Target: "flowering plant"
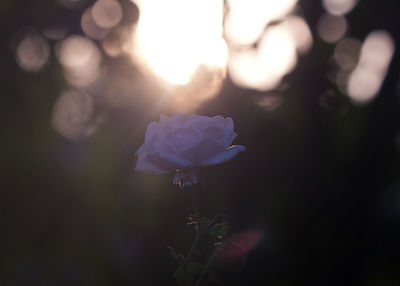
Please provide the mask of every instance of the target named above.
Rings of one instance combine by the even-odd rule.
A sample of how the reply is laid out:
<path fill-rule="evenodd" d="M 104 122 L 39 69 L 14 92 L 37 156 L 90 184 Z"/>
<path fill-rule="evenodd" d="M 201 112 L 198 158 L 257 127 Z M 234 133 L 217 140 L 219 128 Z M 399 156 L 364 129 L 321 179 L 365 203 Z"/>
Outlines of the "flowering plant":
<path fill-rule="evenodd" d="M 161 115 L 159 122 L 151 122 L 146 131 L 144 144 L 136 151 L 137 160 L 135 170 L 155 174 L 159 174 L 175 172 L 173 182 L 183 188 L 190 189 L 193 193 L 193 202 L 194 214 L 189 216 L 189 223 L 195 227 L 196 235 L 191 248 L 186 256 L 177 253 L 172 247 L 168 248 L 172 256 L 179 262 L 180 266 L 173 276 L 181 286 L 198 286 L 203 279 L 208 279 L 212 282 L 216 281 L 215 275 L 210 269 L 211 264 L 218 256 L 225 257 L 232 252 L 232 241 L 234 236 L 227 238 L 228 225 L 225 215 L 217 215 L 211 220 L 200 216 L 198 195 L 202 184 L 199 171 L 204 167 L 222 163 L 233 158 L 240 152 L 245 150 L 245 146 L 231 144 L 237 135 L 234 131 L 233 119 L 220 116 L 210 117 L 195 115 L 177 114 L 171 118 Z M 203 255 L 198 254 L 203 251 Z"/>
<path fill-rule="evenodd" d="M 202 167 L 218 164 L 230 160 L 240 152 L 244 151 L 246 147 L 239 145 L 229 146 L 237 135 L 234 131 L 234 126 L 231 118 L 223 118 L 222 116 L 208 117 L 194 114 L 190 115 L 182 114 L 178 114 L 170 118 L 161 114 L 159 122 L 153 122 L 147 127 L 144 144 L 135 152 L 138 157 L 135 170 L 156 174 L 168 173 L 178 171 L 174 178 L 174 183 L 182 183 L 181 179 L 187 177 L 191 177 L 196 184 L 198 178 L 198 169 Z"/>

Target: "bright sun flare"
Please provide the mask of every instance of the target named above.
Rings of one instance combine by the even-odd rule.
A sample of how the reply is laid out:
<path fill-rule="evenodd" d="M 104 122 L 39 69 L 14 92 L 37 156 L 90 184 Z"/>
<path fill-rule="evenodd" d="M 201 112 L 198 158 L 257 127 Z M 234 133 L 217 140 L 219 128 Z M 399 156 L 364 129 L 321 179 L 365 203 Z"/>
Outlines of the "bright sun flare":
<path fill-rule="evenodd" d="M 169 1 L 161 0 L 146 0 L 144 1 L 136 1 L 140 10 L 140 19 L 134 37 L 133 52 L 137 60 L 142 61 L 156 74 L 168 82 L 175 84 L 187 84 L 200 64 L 222 67 L 226 65 L 227 57 L 227 47 L 222 37 L 223 2 L 219 0 L 173 0 Z"/>

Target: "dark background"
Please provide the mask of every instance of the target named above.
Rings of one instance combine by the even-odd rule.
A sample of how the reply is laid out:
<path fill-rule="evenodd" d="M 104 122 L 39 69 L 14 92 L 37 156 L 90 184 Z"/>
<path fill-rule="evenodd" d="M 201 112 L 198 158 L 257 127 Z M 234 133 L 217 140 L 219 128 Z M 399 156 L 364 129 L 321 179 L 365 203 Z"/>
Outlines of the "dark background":
<path fill-rule="evenodd" d="M 321 42 L 316 33 L 316 24 L 323 11 L 320 1 L 299 1 L 303 14 L 312 31 L 314 42 L 311 52 L 301 57 L 295 70 L 286 77 L 291 86 L 280 93 L 284 102 L 277 108 L 268 112 L 255 104 L 253 96 L 263 94 L 235 86 L 227 76 L 218 97 L 202 105 L 195 113 L 212 116 L 219 114 L 233 118 L 238 136 L 234 143 L 244 145 L 248 149 L 232 161 L 207 169 L 206 190 L 201 199 L 201 208 L 204 214 L 210 216 L 223 212 L 229 215 L 235 233 L 254 227 L 263 231 L 264 237 L 249 254 L 246 265 L 236 264 L 221 272 L 225 285 L 400 285 L 400 237 L 399 116 L 400 112 L 398 88 L 399 75 L 400 5 L 397 0 L 387 1 L 362 0 L 347 17 L 353 36 L 363 40 L 371 30 L 384 29 L 391 34 L 395 42 L 396 50 L 380 93 L 374 101 L 364 106 L 355 106 L 326 77 L 327 62 L 335 46 Z M 135 102 L 118 108 L 109 105 L 100 99 L 96 101 L 96 112 L 103 114 L 105 119 L 92 136 L 81 140 L 70 140 L 55 132 L 50 123 L 51 112 L 58 93 L 66 87 L 60 67 L 53 53 L 46 69 L 39 73 L 28 73 L 18 67 L 10 42 L 17 31 L 25 25 L 41 28 L 52 23 L 61 23 L 69 27 L 69 33 L 81 34 L 80 17 L 84 8 L 69 11 L 53 1 L 18 0 L 0 2 L 1 42 L 0 163 L 0 211 L 0 285 L 176 285 L 171 276 L 176 266 L 166 250 L 166 245 L 172 245 L 183 252 L 187 251 L 193 234 L 191 228 L 185 225 L 185 218 L 191 211 L 190 196 L 171 184 L 171 175 L 154 176 L 134 172 L 134 153 L 143 141 L 145 128 L 162 113 L 173 114 L 161 108 L 151 108 L 155 98 L 135 93 Z M 121 73 L 141 77 L 133 64 L 125 58 L 104 58 Z M 320 99 L 329 89 L 337 95 L 322 107 Z"/>

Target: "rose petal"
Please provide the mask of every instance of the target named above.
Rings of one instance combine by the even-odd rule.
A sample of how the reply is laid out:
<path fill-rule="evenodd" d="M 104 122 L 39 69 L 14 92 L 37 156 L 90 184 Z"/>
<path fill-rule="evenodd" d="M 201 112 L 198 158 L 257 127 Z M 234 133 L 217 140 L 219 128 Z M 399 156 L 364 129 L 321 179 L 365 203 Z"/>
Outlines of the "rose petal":
<path fill-rule="evenodd" d="M 157 134 L 158 128 L 158 123 L 156 122 L 151 122 L 147 128 L 146 130 L 145 137 L 145 145 L 149 144 L 150 143 L 154 140 L 154 136 Z"/>
<path fill-rule="evenodd" d="M 185 123 L 189 120 L 189 118 L 186 114 L 182 113 L 179 113 L 170 118 L 171 122 L 171 126 L 174 128 L 179 128 L 183 127 Z"/>
<path fill-rule="evenodd" d="M 204 130 L 204 135 L 210 138 L 215 142 L 219 144 L 224 148 L 227 148 L 232 142 L 236 135 L 232 130 L 224 129 L 212 126 Z"/>
<path fill-rule="evenodd" d="M 189 161 L 185 160 L 185 159 L 173 154 L 164 152 L 156 152 L 154 153 L 148 154 L 148 158 L 155 164 L 161 168 L 171 172 L 176 170 L 182 168 L 192 167 L 194 165 Z"/>
<path fill-rule="evenodd" d="M 180 156 L 194 163 L 195 164 L 202 162 L 205 158 L 209 158 L 218 153 L 223 152 L 225 148 L 219 144 L 215 142 L 209 138 L 204 138 L 198 143 L 180 152 Z"/>
<path fill-rule="evenodd" d="M 232 118 L 228 117 L 225 120 L 224 124 L 224 128 L 228 129 L 233 131 L 234 129 L 234 124 Z"/>
<path fill-rule="evenodd" d="M 178 154 L 178 152 L 174 146 L 167 140 L 163 138 L 156 135 L 154 141 L 151 145 L 151 151 L 160 151 L 168 153 Z"/>
<path fill-rule="evenodd" d="M 199 132 L 204 132 L 202 131 L 211 125 L 212 119 L 208 117 L 204 116 L 202 116 L 195 114 L 191 114 L 189 120 L 187 123 L 187 127 L 190 128 L 192 128 Z"/>
<path fill-rule="evenodd" d="M 217 120 L 221 119 L 224 119 L 221 115 L 217 115 L 217 116 L 212 117 L 212 119 L 219 119 Z"/>
<path fill-rule="evenodd" d="M 170 118 L 162 114 L 160 115 L 159 124 L 161 128 L 162 129 L 169 128 L 170 126 Z"/>
<path fill-rule="evenodd" d="M 212 125 L 210 126 L 214 126 L 220 128 L 224 128 L 225 123 L 225 119 L 221 116 L 217 115 L 219 116 L 216 116 L 212 117 Z"/>
<path fill-rule="evenodd" d="M 159 123 L 161 124 L 166 123 L 168 122 L 170 118 L 167 116 L 163 114 L 160 114 L 160 116 Z"/>
<path fill-rule="evenodd" d="M 146 155 L 139 155 L 139 156 L 136 163 L 135 170 L 138 171 L 154 174 L 159 174 L 168 173 L 168 171 L 161 168 L 148 159 Z"/>
<path fill-rule="evenodd" d="M 229 147 L 230 143 L 231 145 L 233 141 L 237 136 L 238 135 L 234 132 L 233 132 L 227 142 L 229 143 L 227 144 Z"/>
<path fill-rule="evenodd" d="M 212 165 L 221 163 L 231 159 L 240 152 L 246 150 L 242 145 L 228 147 L 232 142 L 236 136 L 232 119 L 220 116 L 216 116 L 212 118 L 194 114 L 189 116 L 183 113 L 174 115 L 170 118 L 164 115 L 160 115 L 159 123 L 155 122 L 150 123 L 146 131 L 144 143 L 135 153 L 138 157 L 136 165 L 136 169 L 146 172 L 153 173 L 163 173 L 175 171 L 177 169 L 185 171 L 194 167 Z"/>
<path fill-rule="evenodd" d="M 194 130 L 193 129 L 183 128 L 177 128 L 173 134 L 167 138 L 166 138 L 178 152 L 184 149 L 197 143 L 201 138 L 200 134 Z"/>
<path fill-rule="evenodd" d="M 244 146 L 240 145 L 233 145 L 222 152 L 215 155 L 205 160 L 198 165 L 201 166 L 206 166 L 218 164 L 222 163 L 231 159 L 235 157 L 239 152 L 243 152 L 246 148 Z"/>
<path fill-rule="evenodd" d="M 145 144 L 142 144 L 135 153 L 136 157 L 137 156 L 141 153 L 145 151 Z"/>
<path fill-rule="evenodd" d="M 173 133 L 172 122 L 170 118 L 162 114 L 160 115 L 159 126 L 157 134 L 160 137 L 165 138 L 172 133 Z"/>

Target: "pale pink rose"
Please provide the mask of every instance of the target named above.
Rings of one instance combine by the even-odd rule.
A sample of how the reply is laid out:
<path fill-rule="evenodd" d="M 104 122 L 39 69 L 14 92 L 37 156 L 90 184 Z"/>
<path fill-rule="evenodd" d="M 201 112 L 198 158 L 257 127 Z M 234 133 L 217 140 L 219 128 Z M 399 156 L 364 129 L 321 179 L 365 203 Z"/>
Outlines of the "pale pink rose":
<path fill-rule="evenodd" d="M 184 176 L 190 176 L 196 179 L 195 173 L 198 168 L 222 163 L 231 159 L 239 153 L 244 151 L 246 147 L 239 145 L 234 145 L 230 146 L 232 142 L 237 135 L 234 131 L 234 125 L 231 118 L 224 118 L 221 116 L 209 117 L 197 115 L 177 114 L 170 118 L 161 114 L 159 122 L 154 122 L 150 123 L 146 131 L 144 144 L 134 153 L 138 157 L 135 170 L 155 174 L 160 174 L 174 172 L 180 170 L 175 174 L 174 182 L 179 181 Z"/>

